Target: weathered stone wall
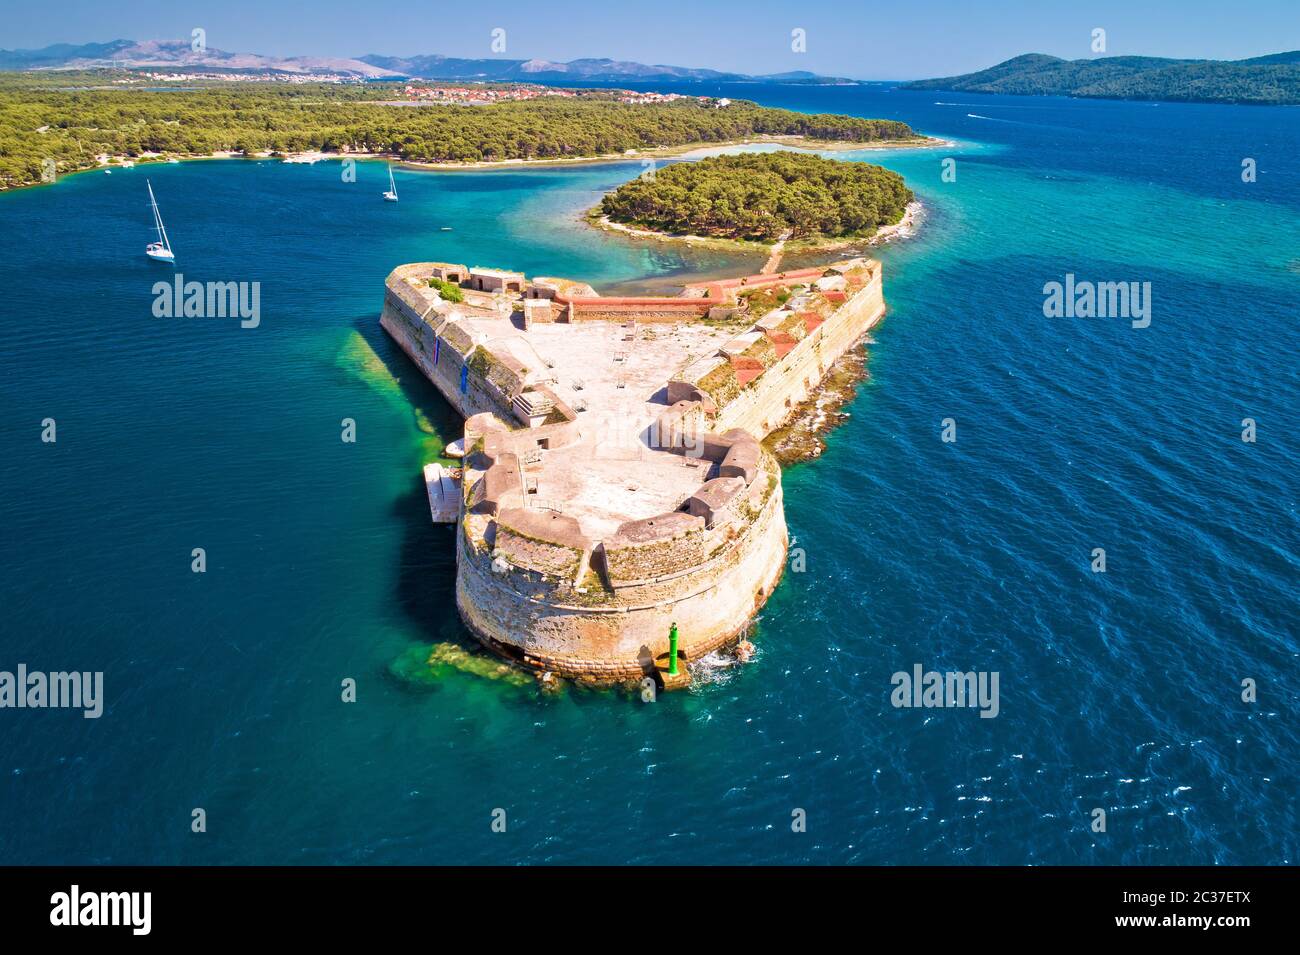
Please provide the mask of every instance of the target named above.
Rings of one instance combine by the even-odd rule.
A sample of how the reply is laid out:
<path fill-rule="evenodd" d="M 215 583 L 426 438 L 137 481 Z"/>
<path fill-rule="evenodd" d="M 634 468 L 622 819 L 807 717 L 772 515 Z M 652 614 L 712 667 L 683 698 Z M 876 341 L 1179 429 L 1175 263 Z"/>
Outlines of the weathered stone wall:
<path fill-rule="evenodd" d="M 782 573 L 788 539 L 779 480 L 775 478 L 747 528 L 716 555 L 692 571 L 666 581 L 620 590 L 616 600 L 602 599 L 584 607 L 582 594 L 563 594 L 513 580 L 518 575 L 493 573 L 490 553 L 466 527 L 458 535 L 457 603 L 463 618 L 476 635 L 494 649 L 526 665 L 562 675 L 608 682 L 640 678 L 668 650 L 669 626 L 675 622 L 679 629 L 679 649 L 691 662 L 735 639 L 771 592 Z"/>
<path fill-rule="evenodd" d="M 509 401 L 501 392 L 471 369 L 467 379 L 467 389 L 462 393 L 460 385 L 461 368 L 466 365 L 465 359 L 450 345 L 436 346 L 434 328 L 417 312 L 390 289 L 386 296 L 380 324 L 452 405 L 465 417 L 482 412 L 497 413 L 508 420 L 511 415 Z M 437 317 L 430 313 L 428 318 L 436 321 Z"/>
<path fill-rule="evenodd" d="M 826 321 L 801 340 L 748 387 L 741 389 L 719 412 L 711 427 L 718 432 L 740 427 L 761 438 L 780 425 L 796 406 L 816 390 L 829 366 L 857 342 L 884 314 L 884 305 L 881 286 L 881 268 L 877 265 L 868 284 L 836 310 Z"/>
<path fill-rule="evenodd" d="M 633 318 L 639 323 L 672 323 L 696 320 L 704 310 L 689 300 L 683 300 L 681 305 L 676 304 L 654 307 L 593 304 L 574 305 L 568 311 L 568 321 L 599 321 L 622 322 Z"/>
<path fill-rule="evenodd" d="M 682 512 L 674 512 L 622 525 L 617 535 L 603 542 L 602 562 L 608 582 L 616 589 L 677 576 L 703 564 L 718 544 L 717 535 L 708 533 L 703 518 Z"/>
<path fill-rule="evenodd" d="M 581 533 L 576 520 L 560 513 L 519 508 L 504 508 L 498 512 L 494 545 L 499 554 L 515 567 L 572 581 L 579 568 L 583 555 L 591 546 Z"/>
<path fill-rule="evenodd" d="M 388 280 L 380 324 L 453 406 L 466 418 L 478 413 L 489 412 L 507 421 L 514 420 L 513 399 L 525 390 L 538 390 L 552 398 L 558 416 L 573 423 L 577 414 L 545 387 L 531 388 L 527 384 L 528 370 L 511 355 L 494 353 L 476 340 L 462 322 L 440 316 L 427 305 L 403 278 L 394 273 Z M 576 422 L 571 435 L 561 436 L 550 425 L 552 448 L 576 440 Z M 462 369 L 468 369 L 463 390 L 461 383 Z M 535 439 L 544 437 L 540 429 L 534 429 Z"/>

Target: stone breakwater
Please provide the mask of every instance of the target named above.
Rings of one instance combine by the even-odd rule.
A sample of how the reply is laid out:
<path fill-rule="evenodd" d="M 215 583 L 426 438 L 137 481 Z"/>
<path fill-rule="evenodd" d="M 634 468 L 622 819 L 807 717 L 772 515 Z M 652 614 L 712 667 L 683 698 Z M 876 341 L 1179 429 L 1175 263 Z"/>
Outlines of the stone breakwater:
<path fill-rule="evenodd" d="M 852 258 L 829 266 L 692 284 L 674 297 L 604 297 L 580 282 L 444 263 L 400 265 L 387 279 L 381 325 L 466 419 L 461 504 L 456 536 L 458 609 L 468 627 L 483 644 L 523 667 L 602 684 L 651 678 L 671 688 L 689 680 L 689 664 L 736 641 L 783 574 L 787 540 L 779 464 L 760 442 L 815 393 L 828 371 L 884 313 L 879 261 Z M 678 630 L 678 674 L 670 674 L 670 628 Z"/>

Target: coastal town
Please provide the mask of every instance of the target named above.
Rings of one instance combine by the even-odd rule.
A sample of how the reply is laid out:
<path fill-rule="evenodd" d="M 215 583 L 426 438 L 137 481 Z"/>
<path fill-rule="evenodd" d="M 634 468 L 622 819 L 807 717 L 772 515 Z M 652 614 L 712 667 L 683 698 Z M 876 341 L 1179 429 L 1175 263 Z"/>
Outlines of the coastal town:
<path fill-rule="evenodd" d="M 317 83 L 338 84 L 361 84 L 364 78 L 332 71 L 292 72 L 277 70 L 247 71 L 209 70 L 158 71 L 152 70 L 141 70 L 124 77 L 117 77 L 111 81 L 115 86 L 137 86 L 142 80 L 154 83 L 221 83 L 226 84 L 249 83 L 262 83 L 300 85 Z"/>
<path fill-rule="evenodd" d="M 568 99 L 590 98 L 611 99 L 623 104 L 636 105 L 669 103 L 681 100 L 695 100 L 721 108 L 731 104 L 729 98 L 611 88 L 577 89 L 530 83 L 496 83 L 481 81 L 430 84 L 426 81 L 414 80 L 402 84 L 400 97 L 379 102 L 407 102 L 443 105 L 487 105 L 504 102 L 523 102 L 543 98 Z M 331 71 L 295 72 L 268 70 L 257 72 L 237 72 L 218 70 L 142 70 L 111 79 L 112 86 L 133 87 L 145 82 L 160 84 L 257 83 L 300 85 L 322 83 L 336 85 L 364 85 L 372 81 L 354 74 Z"/>
<path fill-rule="evenodd" d="M 432 104 L 487 105 L 500 102 L 520 102 L 544 98 L 577 99 L 584 97 L 613 100 L 619 103 L 630 105 L 661 104 L 687 100 L 694 100 L 720 109 L 730 105 L 730 99 L 672 93 L 644 92 L 615 89 L 583 90 L 528 84 L 517 84 L 502 86 L 483 84 L 426 86 L 407 84 L 403 90 L 404 100 Z"/>

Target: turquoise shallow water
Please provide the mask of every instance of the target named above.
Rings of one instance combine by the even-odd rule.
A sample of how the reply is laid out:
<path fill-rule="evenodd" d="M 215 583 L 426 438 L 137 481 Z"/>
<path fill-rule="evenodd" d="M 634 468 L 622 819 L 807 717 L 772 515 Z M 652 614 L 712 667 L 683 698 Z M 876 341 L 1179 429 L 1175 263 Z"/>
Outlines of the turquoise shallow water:
<path fill-rule="evenodd" d="M 484 173 L 397 173 L 402 203 L 382 204 L 383 166 L 361 164 L 358 183 L 342 183 L 339 166 L 212 161 L 71 177 L 51 187 L 0 196 L 0 261 L 8 329 L 0 361 L 0 668 L 104 670 L 108 707 L 99 721 L 62 711 L 0 711 L 0 852 L 6 862 L 1283 863 L 1296 861 L 1297 663 L 1296 363 L 1300 293 L 1300 115 L 1293 110 L 910 94 L 873 89 L 743 88 L 773 105 L 894 117 L 959 141 L 950 151 L 853 154 L 900 170 L 928 204 L 920 236 L 884 250 L 889 318 L 874 334 L 868 379 L 822 459 L 786 471 L 787 520 L 808 569 L 788 574 L 758 622 L 758 660 L 647 707 L 610 693 L 539 697 L 533 690 L 454 673 L 425 688 L 392 677 L 393 661 L 464 634 L 452 606 L 453 559 L 447 530 L 430 527 L 418 467 L 460 423 L 376 328 L 384 274 L 401 261 L 443 258 L 588 279 L 603 289 L 740 263 L 616 240 L 582 226 L 576 215 L 641 164 Z M 186 278 L 261 282 L 262 323 L 152 317 L 152 283 L 171 272 L 144 259 L 151 177 Z M 892 708 L 890 674 L 913 666 L 1000 671 L 1001 714 Z M 1043 317 L 1042 285 L 1065 276 L 1152 282 L 1153 323 Z M 1088 572 L 1091 548 L 1107 548 L 1108 573 Z M 358 703 L 339 703 L 339 680 L 358 680 Z M 341 418 L 358 421 L 358 444 L 339 442 Z M 209 572 L 189 573 L 194 546 L 207 548 Z M 1241 157 L 1258 159 L 1258 182 L 1240 182 Z M 44 417 L 58 420 L 58 444 L 39 442 Z M 1259 421 L 1258 443 L 1240 441 L 1241 418 Z M 208 833 L 189 832 L 194 806 L 208 811 Z M 944 417 L 958 421 L 957 444 L 938 440 Z M 957 182 L 940 180 L 940 158 L 957 158 Z M 1106 834 L 1088 829 L 1094 807 L 1108 810 Z M 792 809 L 807 810 L 808 832 L 790 832 Z M 508 832 L 489 829 L 495 807 L 507 809 Z M 1258 682 L 1258 703 L 1241 702 L 1244 678 Z"/>

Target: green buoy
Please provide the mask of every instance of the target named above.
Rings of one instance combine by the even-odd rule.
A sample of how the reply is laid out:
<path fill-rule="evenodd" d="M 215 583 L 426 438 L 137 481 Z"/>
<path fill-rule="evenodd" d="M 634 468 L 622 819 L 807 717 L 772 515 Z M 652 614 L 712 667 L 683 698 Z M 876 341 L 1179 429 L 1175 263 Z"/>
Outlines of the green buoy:
<path fill-rule="evenodd" d="M 672 622 L 670 629 L 670 644 L 669 653 L 670 659 L 668 673 L 670 675 L 678 675 L 678 631 L 676 623 Z"/>

